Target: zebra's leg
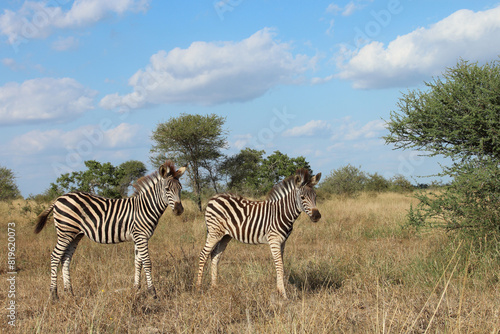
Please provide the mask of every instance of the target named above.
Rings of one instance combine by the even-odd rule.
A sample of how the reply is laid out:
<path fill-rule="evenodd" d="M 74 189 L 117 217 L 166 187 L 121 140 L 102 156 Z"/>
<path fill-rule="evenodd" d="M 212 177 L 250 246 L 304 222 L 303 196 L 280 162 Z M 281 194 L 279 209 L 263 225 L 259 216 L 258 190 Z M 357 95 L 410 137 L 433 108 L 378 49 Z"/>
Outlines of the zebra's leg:
<path fill-rule="evenodd" d="M 134 284 L 134 288 L 137 288 L 135 289 L 140 290 L 141 284 L 140 279 L 142 267 L 142 261 L 139 255 L 139 251 L 137 245 L 138 244 L 134 244 L 135 260 L 135 267 Z"/>
<path fill-rule="evenodd" d="M 228 235 L 225 235 L 217 244 L 211 253 L 211 286 L 214 287 L 217 285 L 217 273 L 218 263 L 227 245 L 232 238 Z"/>
<path fill-rule="evenodd" d="M 150 259 L 148 245 L 148 240 L 145 238 L 140 238 L 135 242 L 142 265 L 146 276 L 147 288 L 152 297 L 156 299 L 157 297 L 155 287 L 154 287 L 151 273 L 152 269 L 151 261 Z"/>
<path fill-rule="evenodd" d="M 284 250 L 283 243 L 277 242 L 273 242 L 269 244 L 275 265 L 277 274 L 277 287 L 278 291 L 284 299 L 287 299 L 286 293 L 284 285 L 284 275 L 283 264 L 282 249 Z"/>
<path fill-rule="evenodd" d="M 286 242 L 282 242 L 281 245 L 281 258 L 283 265 L 284 263 L 284 256 L 285 246 Z"/>
<path fill-rule="evenodd" d="M 201 287 L 202 279 L 202 278 L 204 267 L 209 256 L 214 248 L 224 236 L 225 235 L 213 235 L 209 233 L 208 232 L 205 245 L 200 254 L 199 268 L 196 286 L 199 288 Z"/>
<path fill-rule="evenodd" d="M 84 235 L 83 233 L 76 235 L 76 236 L 70 243 L 66 249 L 63 256 L 61 260 L 62 264 L 62 272 L 63 276 L 64 288 L 65 292 L 69 293 L 69 294 L 73 295 L 73 292 L 71 284 L 70 272 L 69 270 L 72 257 L 80 241 Z"/>
<path fill-rule="evenodd" d="M 74 238 L 74 235 L 66 235 L 60 234 L 58 237 L 56 245 L 51 255 L 51 276 L 50 291 L 52 300 L 58 300 L 57 289 L 57 272 L 59 264 L 63 255 L 65 254 L 66 250 Z"/>

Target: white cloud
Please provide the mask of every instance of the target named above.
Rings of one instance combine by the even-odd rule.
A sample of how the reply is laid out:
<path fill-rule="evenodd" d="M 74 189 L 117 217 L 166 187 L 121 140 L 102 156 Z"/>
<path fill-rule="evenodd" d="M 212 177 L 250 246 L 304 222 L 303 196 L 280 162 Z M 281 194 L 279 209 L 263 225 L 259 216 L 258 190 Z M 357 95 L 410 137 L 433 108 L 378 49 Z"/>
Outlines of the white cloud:
<path fill-rule="evenodd" d="M 18 11 L 5 10 L 0 16 L 0 34 L 7 36 L 9 43 L 13 44 L 20 43 L 25 40 L 32 39 L 44 38 L 48 36 L 56 29 L 78 28 L 88 26 L 104 19 L 112 14 L 123 14 L 130 11 L 135 12 L 148 10 L 149 0 L 75 0 L 69 10 L 65 11 L 61 7 L 48 5 L 46 1 L 41 2 L 29 1 L 25 1 L 22 6 Z"/>
<path fill-rule="evenodd" d="M 460 10 L 427 28 L 419 28 L 408 34 L 398 37 L 386 46 L 382 42 L 374 41 L 355 51 L 344 49 L 339 67 L 340 71 L 337 77 L 354 82 L 352 87 L 364 89 L 392 87 L 417 84 L 431 76 L 439 75 L 447 67 L 454 66 L 460 57 L 472 61 L 486 61 L 496 59 L 500 51 L 500 44 L 497 39 L 500 34 L 500 6 L 490 10 L 475 12 L 468 10 Z"/>
<path fill-rule="evenodd" d="M 341 13 L 343 17 L 344 16 L 350 16 L 356 11 L 362 9 L 367 6 L 366 2 L 372 2 L 373 0 L 362 1 L 356 0 L 357 1 L 352 1 L 348 2 L 345 6 L 342 7 L 335 3 L 333 3 L 329 4 L 326 10 L 326 12 L 336 14 Z"/>
<path fill-rule="evenodd" d="M 0 87 L 0 124 L 7 124 L 25 122 L 55 120 L 61 121 L 70 119 L 75 117 L 86 111 L 94 108 L 93 100 L 97 92 L 93 90 L 86 88 L 75 80 L 70 78 L 41 78 L 28 80 L 20 84 L 13 82 L 8 83 Z"/>
<path fill-rule="evenodd" d="M 79 40 L 72 36 L 68 36 L 70 37 L 64 38 L 59 37 L 57 40 L 52 43 L 52 49 L 56 50 L 57 51 L 64 51 L 77 49 L 79 45 Z"/>
<path fill-rule="evenodd" d="M 332 75 L 330 75 L 328 76 L 323 78 L 321 77 L 313 77 L 311 80 L 311 84 L 313 85 L 322 84 L 326 82 L 330 81 L 336 76 Z"/>
<path fill-rule="evenodd" d="M 329 133 L 331 129 L 331 125 L 327 121 L 321 120 L 312 120 L 302 126 L 295 127 L 291 129 L 286 130 L 283 134 L 284 137 L 290 137 L 309 136 L 320 135 L 325 133 Z"/>
<path fill-rule="evenodd" d="M 98 125 L 93 125 L 83 126 L 73 130 L 67 131 L 56 129 L 46 131 L 34 130 L 16 137 L 7 145 L 6 149 L 11 151 L 14 147 L 17 154 L 35 154 L 49 151 L 53 152 L 63 149 L 69 152 L 76 152 L 84 155 L 88 155 L 100 149 L 114 149 L 130 145 L 133 141 L 140 129 L 140 125 L 134 125 L 126 123 L 122 123 L 113 128 L 104 129 Z"/>
<path fill-rule="evenodd" d="M 333 13 L 335 14 L 342 10 L 342 9 L 338 4 L 332 3 L 330 4 L 329 4 L 326 10 L 326 12 Z"/>
<path fill-rule="evenodd" d="M 358 121 L 354 121 L 349 117 L 345 117 L 341 119 L 334 122 L 337 123 L 332 126 L 332 135 L 331 140 L 338 142 L 334 145 L 337 145 L 347 141 L 359 141 L 363 142 L 368 139 L 372 139 L 381 137 L 383 133 L 386 129 L 386 123 L 381 120 L 374 120 L 370 121 L 365 124 L 361 125 Z"/>
<path fill-rule="evenodd" d="M 334 32 L 334 28 L 335 20 L 333 19 L 332 18 L 329 22 L 329 26 L 325 33 L 330 36 L 333 36 Z"/>
<path fill-rule="evenodd" d="M 340 128 L 339 134 L 341 135 L 344 140 L 348 140 L 367 139 L 375 138 L 380 136 L 381 131 L 385 130 L 385 122 L 381 120 L 375 120 L 371 121 L 360 127 L 358 123 L 350 121 L 350 119 L 346 119 L 344 123 Z"/>
<path fill-rule="evenodd" d="M 353 1 L 350 1 L 344 8 L 342 12 L 342 15 L 345 16 L 349 16 L 353 14 L 354 12 L 358 7 Z"/>
<path fill-rule="evenodd" d="M 242 149 L 249 144 L 252 139 L 253 138 L 251 134 L 244 134 L 240 135 L 234 135 L 235 140 L 236 139 L 232 145 L 229 146 L 233 146 L 236 148 L 241 150 Z"/>
<path fill-rule="evenodd" d="M 9 68 L 14 71 L 22 70 L 26 68 L 22 65 L 16 62 L 16 60 L 12 58 L 3 58 L 1 61 L 3 65 Z"/>
<path fill-rule="evenodd" d="M 177 103 L 189 103 L 207 105 L 251 100 L 262 95 L 274 86 L 281 84 L 295 84 L 302 79 L 301 74 L 314 65 L 314 59 L 303 55 L 292 55 L 289 44 L 274 40 L 274 32 L 270 29 L 266 28 L 257 32 L 248 38 L 238 42 L 194 42 L 186 49 L 176 48 L 168 52 L 162 50 L 152 56 L 146 68 L 138 71 L 129 79 L 129 85 L 133 87 L 133 92 L 125 95 L 111 94 L 104 97 L 99 104 L 104 108 L 109 109 L 120 108 L 131 109 L 140 108 L 150 104 Z"/>

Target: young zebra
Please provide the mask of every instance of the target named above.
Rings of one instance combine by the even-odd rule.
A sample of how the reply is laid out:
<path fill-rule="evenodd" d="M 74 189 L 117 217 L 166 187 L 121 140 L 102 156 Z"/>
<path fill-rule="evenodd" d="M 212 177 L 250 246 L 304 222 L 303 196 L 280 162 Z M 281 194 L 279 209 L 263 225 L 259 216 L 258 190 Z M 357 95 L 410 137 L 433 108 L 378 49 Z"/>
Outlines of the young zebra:
<path fill-rule="evenodd" d="M 201 287 L 203 270 L 209 254 L 211 255 L 211 283 L 214 287 L 217 282 L 217 266 L 220 258 L 227 245 L 232 238 L 247 244 L 269 244 L 277 272 L 277 288 L 283 298 L 287 300 L 283 279 L 283 254 L 286 241 L 292 231 L 293 224 L 301 212 L 305 212 L 313 222 L 318 222 L 322 215 L 316 207 L 316 194 L 313 188 L 319 181 L 321 177 L 321 173 L 311 177 L 307 169 L 298 169 L 295 174 L 289 177 L 273 187 L 265 201 L 254 201 L 229 193 L 216 195 L 210 199 L 207 205 L 205 216 L 205 221 L 207 228 L 207 236 L 206 243 L 200 254 L 199 268 L 197 280 L 197 287 Z"/>
<path fill-rule="evenodd" d="M 60 262 L 62 262 L 64 289 L 68 293 L 73 294 L 71 285 L 69 268 L 72 256 L 79 242 L 84 235 L 95 242 L 109 244 L 131 241 L 135 243 L 135 272 L 134 287 L 140 289 L 140 276 L 142 266 L 146 274 L 147 288 L 151 295 L 156 299 L 156 294 L 151 275 L 151 263 L 148 250 L 148 240 L 152 236 L 160 218 L 168 206 L 172 208 L 175 215 L 180 215 L 184 210 L 180 199 L 181 186 L 179 179 L 185 171 L 185 167 L 180 168 L 176 171 L 172 162 L 166 161 L 158 170 L 139 179 L 134 186 L 136 190 L 132 197 L 121 199 L 111 199 L 81 192 L 73 192 L 58 197 L 51 206 L 38 216 L 36 223 L 35 233 L 39 233 L 45 225 L 49 214 L 54 209 L 54 219 L 57 235 L 57 243 L 51 255 L 51 279 L 50 290 L 52 299 L 57 299 L 57 270 Z"/>

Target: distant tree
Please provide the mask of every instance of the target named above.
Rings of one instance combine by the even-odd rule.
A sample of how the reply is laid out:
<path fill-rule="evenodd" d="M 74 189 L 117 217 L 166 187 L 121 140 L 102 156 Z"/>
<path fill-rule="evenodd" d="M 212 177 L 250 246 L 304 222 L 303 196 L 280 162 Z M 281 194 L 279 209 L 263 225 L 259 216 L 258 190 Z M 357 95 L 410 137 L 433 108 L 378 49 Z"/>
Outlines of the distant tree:
<path fill-rule="evenodd" d="M 368 174 L 366 179 L 365 181 L 364 190 L 368 191 L 383 192 L 389 190 L 391 183 L 391 182 L 378 173 L 373 173 L 375 174 Z"/>
<path fill-rule="evenodd" d="M 411 192 L 415 189 L 411 182 L 402 175 L 398 174 L 393 177 L 390 181 L 391 185 L 391 190 L 395 191 L 396 192 L 403 192 L 401 193 L 407 192 Z"/>
<path fill-rule="evenodd" d="M 15 181 L 15 176 L 12 170 L 4 166 L 0 166 L 0 201 L 10 200 L 22 196 Z"/>
<path fill-rule="evenodd" d="M 118 175 L 121 175 L 121 179 L 118 181 L 119 185 L 119 189 L 121 197 L 123 198 L 128 196 L 130 186 L 138 179 L 146 174 L 147 169 L 144 163 L 140 161 L 134 160 L 130 160 L 123 163 L 118 166 Z"/>
<path fill-rule="evenodd" d="M 308 169 L 312 172 L 309 164 L 303 156 L 291 158 L 287 155 L 277 151 L 264 158 L 265 151 L 245 148 L 235 155 L 226 158 L 221 166 L 221 170 L 229 179 L 228 184 L 228 188 L 234 191 L 248 193 L 251 195 L 262 195 L 268 192 L 273 186 L 294 173 L 297 169 L 302 168 Z"/>
<path fill-rule="evenodd" d="M 181 114 L 179 117 L 172 117 L 166 122 L 158 124 L 151 137 L 154 142 L 151 152 L 152 154 L 151 161 L 154 166 L 158 166 L 164 162 L 166 156 L 173 160 L 176 164 L 187 165 L 189 172 L 188 176 L 193 190 L 196 196 L 198 208 L 201 212 L 201 196 L 203 180 L 207 175 L 212 184 L 216 183 L 218 171 L 213 170 L 218 164 L 217 162 L 223 157 L 221 150 L 227 147 L 227 143 L 226 136 L 227 132 L 223 129 L 225 118 L 214 114 L 204 116 L 200 115 Z"/>
<path fill-rule="evenodd" d="M 128 189 L 132 182 L 145 175 L 146 169 L 145 165 L 141 162 L 133 160 L 127 161 L 116 167 L 109 162 L 103 163 L 93 160 L 84 161 L 87 170 L 63 174 L 56 180 L 56 184 L 52 184 L 48 191 L 49 195 L 75 191 L 82 191 L 110 198 L 121 198 L 128 196 Z"/>
<path fill-rule="evenodd" d="M 319 188 L 328 193 L 338 195 L 345 197 L 356 197 L 364 188 L 367 178 L 364 172 L 359 168 L 349 164 L 332 171 L 323 181 Z"/>
<path fill-rule="evenodd" d="M 227 184 L 229 189 L 246 192 L 250 191 L 254 192 L 258 190 L 259 184 L 258 172 L 263 160 L 264 150 L 257 150 L 249 148 L 245 148 L 238 153 L 225 159 L 221 166 L 221 172 L 229 178 Z"/>
<path fill-rule="evenodd" d="M 291 158 L 279 151 L 276 151 L 264 159 L 258 170 L 258 176 L 261 190 L 265 192 L 269 191 L 275 184 L 281 181 L 285 178 L 293 174 L 297 169 L 302 168 L 309 169 L 312 175 L 312 171 L 309 164 L 303 156 L 299 156 L 295 158 Z"/>
<path fill-rule="evenodd" d="M 394 144 L 397 149 L 416 149 L 426 153 L 430 156 L 443 156 L 451 159 L 451 166 L 444 167 L 441 176 L 449 176 L 454 180 L 438 192 L 422 192 L 417 194 L 420 203 L 416 211 L 412 211 L 412 222 L 422 225 L 464 231 L 466 235 L 480 236 L 473 240 L 483 240 L 486 235 L 500 235 L 500 110 L 500 64 L 498 60 L 482 65 L 461 60 L 454 68 L 447 69 L 442 76 L 426 84 L 427 91 L 410 91 L 402 96 L 399 100 L 397 113 L 393 111 L 387 125 L 390 134 L 384 138 L 387 144 Z"/>

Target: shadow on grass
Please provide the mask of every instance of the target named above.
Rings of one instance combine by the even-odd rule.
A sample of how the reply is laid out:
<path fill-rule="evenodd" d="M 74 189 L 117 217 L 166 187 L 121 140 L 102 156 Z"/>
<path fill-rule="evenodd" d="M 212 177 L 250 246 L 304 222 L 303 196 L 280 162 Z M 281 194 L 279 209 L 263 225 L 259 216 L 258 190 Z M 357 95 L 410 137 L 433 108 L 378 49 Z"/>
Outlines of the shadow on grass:
<path fill-rule="evenodd" d="M 345 280 L 349 275 L 344 268 L 336 268 L 335 264 L 330 262 L 325 261 L 317 262 L 310 261 L 299 266 L 292 266 L 288 280 L 289 283 L 302 290 L 312 292 L 327 289 L 339 289 L 342 287 Z"/>

